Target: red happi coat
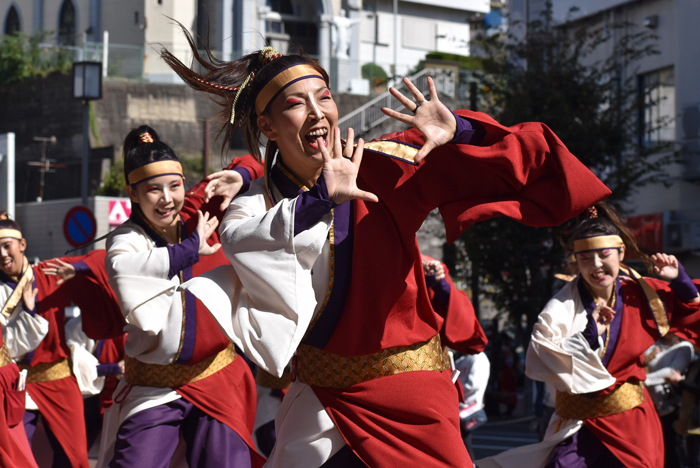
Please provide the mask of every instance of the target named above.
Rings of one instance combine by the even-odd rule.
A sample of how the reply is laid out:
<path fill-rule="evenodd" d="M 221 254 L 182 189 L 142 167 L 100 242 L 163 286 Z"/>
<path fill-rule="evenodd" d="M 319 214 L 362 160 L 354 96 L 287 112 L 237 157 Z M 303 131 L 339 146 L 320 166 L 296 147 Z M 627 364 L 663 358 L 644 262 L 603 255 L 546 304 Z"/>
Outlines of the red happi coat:
<path fill-rule="evenodd" d="M 4 468 L 23 468 L 36 466 L 31 450 L 26 439 L 26 434 L 21 424 L 25 405 L 25 391 L 16 391 L 19 372 L 17 364 L 11 363 L 0 368 L 0 466 Z M 2 333 L 0 333 L 0 345 L 2 345 Z M 18 438 L 24 436 L 24 441 Z"/>
<path fill-rule="evenodd" d="M 428 341 L 442 330 L 445 319 L 431 307 L 415 233 L 430 211 L 438 207 L 446 224 L 448 242 L 452 242 L 473 223 L 503 215 L 532 226 L 559 225 L 609 195 L 610 191 L 572 155 L 550 129 L 539 123 L 526 123 L 509 128 L 502 126 L 484 114 L 466 111 L 455 112 L 483 128 L 485 136 L 478 146 L 449 144 L 437 148 L 417 166 L 402 159 L 400 152 L 389 154 L 365 148 L 357 186 L 378 195 L 379 203 L 353 200 L 354 232 L 351 281 L 341 316 L 323 350 L 343 356 L 369 355 L 385 349 Z M 350 447 L 368 467 L 414 466 L 429 467 L 464 467 L 472 464 L 461 438 L 456 400 L 458 395 L 448 372 L 419 371 L 403 373 L 359 383 L 344 389 L 311 386 L 314 392 Z M 411 129 L 381 138 L 421 147 L 425 138 L 418 130 Z"/>
<path fill-rule="evenodd" d="M 70 354 L 65 338 L 65 320 L 64 308 L 74 303 L 84 311 L 90 311 L 107 316 L 114 316 L 119 309 L 113 292 L 107 282 L 104 265 L 105 250 L 96 250 L 86 255 L 77 257 L 64 257 L 60 259 L 69 263 L 84 262 L 88 268 L 60 286 L 56 286 L 58 276 L 48 276 L 41 271 L 47 266 L 45 261 L 34 267 L 35 285 L 38 290 L 36 312 L 49 322 L 49 331 L 32 355 L 30 365 L 34 366 L 44 363 L 52 363 L 69 358 Z M 62 379 L 48 382 L 26 383 L 26 389 L 29 395 L 36 404 L 46 424 L 56 437 L 71 463 L 75 467 L 88 468 L 87 441 L 83 416 L 83 398 L 75 378 L 71 376 Z"/>
<path fill-rule="evenodd" d="M 652 400 L 645 388 L 645 398 L 641 405 L 624 412 L 602 418 L 584 420 L 585 425 L 627 468 L 655 468 L 664 466 L 664 443 L 661 425 Z M 643 353 L 659 340 L 660 335 L 646 297 L 637 282 L 629 279 L 622 279 L 621 297 L 623 304 L 622 320 L 617 343 L 610 361 L 606 366 L 608 371 L 617 381 L 603 393 L 609 393 L 626 382 L 636 383 L 647 379 L 643 364 Z M 667 282 L 651 278 L 645 278 L 646 282 L 658 293 L 668 312 L 671 327 L 668 333 L 673 333 L 696 344 L 700 342 L 700 303 L 682 303 L 671 291 Z"/>

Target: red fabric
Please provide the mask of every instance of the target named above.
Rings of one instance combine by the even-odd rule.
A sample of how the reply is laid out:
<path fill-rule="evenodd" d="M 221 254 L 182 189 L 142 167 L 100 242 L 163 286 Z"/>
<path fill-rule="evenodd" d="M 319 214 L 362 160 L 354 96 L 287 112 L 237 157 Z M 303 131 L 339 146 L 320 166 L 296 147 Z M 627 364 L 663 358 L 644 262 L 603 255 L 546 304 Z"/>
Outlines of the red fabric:
<path fill-rule="evenodd" d="M 204 203 L 205 195 L 204 190 L 210 180 L 205 178 L 187 192 L 185 203 L 181 212 L 191 217 L 196 217 L 196 212 L 199 208 L 203 213 L 207 212 L 221 221 L 225 212 L 220 209 L 223 198 L 219 196 L 212 198 L 208 203 Z M 251 176 L 251 181 L 263 176 L 264 174 L 264 166 L 251 155 L 245 155 L 233 159 L 226 169 L 232 169 L 238 167 L 247 169 Z"/>
<path fill-rule="evenodd" d="M 256 452 L 252 437 L 252 432 L 255 420 L 256 398 L 256 386 L 248 365 L 242 357 L 238 356 L 232 363 L 213 375 L 197 382 L 175 389 L 184 398 L 213 418 L 225 424 L 237 433 L 246 443 L 249 447 L 251 456 L 251 463 L 254 468 L 262 467 L 266 460 L 263 456 Z"/>
<path fill-rule="evenodd" d="M 123 334 L 119 337 L 106 340 L 102 348 L 100 355 L 96 356 L 101 364 L 112 363 L 117 363 L 123 360 L 125 355 L 124 347 L 126 342 L 126 334 Z M 116 376 L 111 375 L 105 377 L 105 381 L 103 389 L 99 395 L 100 405 L 100 411 L 103 415 L 105 410 L 111 408 L 113 401 L 113 394 L 119 382 Z"/>
<path fill-rule="evenodd" d="M 7 468 L 23 468 L 32 466 L 36 466 L 31 450 L 27 451 L 23 444 L 18 434 L 13 434 L 17 427 L 24 427 L 16 422 L 11 430 L 7 417 L 8 411 L 16 413 L 20 409 L 23 416 L 24 412 L 24 404 L 18 409 L 16 400 L 11 396 L 15 391 L 16 385 L 19 375 L 19 367 L 15 364 L 10 364 L 0 368 L 0 467 Z M 25 392 L 17 392 L 23 395 Z M 24 437 L 26 442 L 26 433 Z"/>
<path fill-rule="evenodd" d="M 457 399 L 457 391 L 450 378 L 451 372 L 418 371 L 389 376 L 357 384 L 345 389 L 311 387 L 321 402 L 348 444 L 366 465 L 373 468 L 393 467 L 418 467 L 425 468 L 464 467 L 473 466 L 460 435 Z"/>
<path fill-rule="evenodd" d="M 46 424 L 57 438 L 74 468 L 89 468 L 86 431 L 83 416 L 83 398 L 75 378 L 71 376 L 66 378 L 49 382 L 33 383 L 27 383 L 27 390 L 30 396 L 37 406 Z"/>
<path fill-rule="evenodd" d="M 442 344 L 462 354 L 477 354 L 483 351 L 488 343 L 488 339 L 476 316 L 474 308 L 467 294 L 455 286 L 449 274 L 449 270 L 446 265 L 442 263 L 445 274 L 445 279 L 450 287 L 449 303 L 446 307 L 438 301 L 433 288 L 428 288 L 429 299 L 434 309 L 444 320 L 442 328 L 440 332 Z M 430 256 L 422 255 L 423 260 L 434 261 Z"/>
<path fill-rule="evenodd" d="M 584 423 L 611 451 L 628 468 L 656 468 L 664 465 L 664 451 L 662 430 L 659 419 L 650 397 L 645 388 L 645 402 L 638 407 L 620 414 L 597 419 L 587 420 Z M 644 351 L 656 342 L 660 336 L 650 309 L 641 289 L 634 280 L 623 280 L 621 294 L 624 305 L 620 333 L 613 355 L 606 369 L 616 378 L 616 383 L 605 391 L 610 392 L 625 382 L 638 382 L 646 379 L 642 359 Z M 671 332 L 696 343 L 700 325 L 700 303 L 685 304 L 676 299 L 668 286 L 667 282 L 651 278 L 645 278 L 651 287 L 656 290 L 663 301 L 670 316 Z"/>

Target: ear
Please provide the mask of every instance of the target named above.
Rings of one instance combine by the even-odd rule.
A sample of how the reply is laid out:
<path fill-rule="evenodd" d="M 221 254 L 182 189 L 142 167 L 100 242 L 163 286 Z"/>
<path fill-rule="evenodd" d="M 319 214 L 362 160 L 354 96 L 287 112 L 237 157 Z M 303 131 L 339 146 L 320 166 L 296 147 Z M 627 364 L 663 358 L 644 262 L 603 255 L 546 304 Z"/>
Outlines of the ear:
<path fill-rule="evenodd" d="M 25 238 L 22 238 L 19 242 L 20 252 L 23 253 L 26 249 L 27 243 Z"/>
<path fill-rule="evenodd" d="M 137 190 L 130 185 L 126 185 L 125 188 L 130 199 L 132 203 L 139 203 L 138 197 L 136 191 Z"/>
<path fill-rule="evenodd" d="M 277 131 L 275 130 L 271 120 L 268 115 L 261 115 L 257 117 L 257 124 L 261 131 L 269 140 L 274 141 L 277 139 L 278 135 Z"/>
<path fill-rule="evenodd" d="M 619 254 L 619 260 L 621 263 L 624 259 L 626 247 L 627 246 L 623 245 L 620 247 Z"/>

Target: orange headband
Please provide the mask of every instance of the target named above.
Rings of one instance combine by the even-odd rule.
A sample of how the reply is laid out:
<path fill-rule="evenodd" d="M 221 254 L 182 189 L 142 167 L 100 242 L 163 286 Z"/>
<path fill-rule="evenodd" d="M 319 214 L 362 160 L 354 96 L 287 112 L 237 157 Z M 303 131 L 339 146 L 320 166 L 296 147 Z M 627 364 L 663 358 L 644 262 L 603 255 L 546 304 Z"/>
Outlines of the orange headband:
<path fill-rule="evenodd" d="M 283 70 L 267 83 L 259 93 L 256 99 L 256 111 L 257 115 L 261 115 L 276 96 L 287 87 L 297 81 L 309 78 L 318 78 L 326 81 L 317 70 L 308 64 L 297 64 Z"/>
<path fill-rule="evenodd" d="M 574 252 L 575 254 L 587 251 L 607 249 L 608 248 L 620 248 L 624 246 L 624 243 L 620 236 L 616 235 L 606 235 L 602 236 L 597 236 L 575 240 L 574 243 Z"/>
<path fill-rule="evenodd" d="M 179 175 L 184 177 L 181 165 L 179 161 L 171 160 L 159 160 L 135 169 L 128 174 L 128 180 L 130 185 L 134 185 L 147 179 L 163 175 Z"/>
<path fill-rule="evenodd" d="M 23 239 L 22 233 L 15 229 L 8 228 L 4 229 L 0 229 L 0 238 L 13 238 L 19 240 Z"/>

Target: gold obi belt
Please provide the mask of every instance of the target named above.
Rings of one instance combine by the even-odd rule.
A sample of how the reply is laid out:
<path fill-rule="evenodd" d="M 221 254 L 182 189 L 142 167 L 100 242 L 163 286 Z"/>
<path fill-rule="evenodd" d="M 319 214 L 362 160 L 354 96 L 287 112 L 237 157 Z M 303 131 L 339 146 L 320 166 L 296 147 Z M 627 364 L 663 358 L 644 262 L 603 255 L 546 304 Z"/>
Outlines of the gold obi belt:
<path fill-rule="evenodd" d="M 66 378 L 72 375 L 71 369 L 67 359 L 63 359 L 53 363 L 43 363 L 33 366 L 29 366 L 20 364 L 19 366 L 21 370 L 27 369 L 27 383 L 37 383 L 54 381 Z"/>
<path fill-rule="evenodd" d="M 450 368 L 449 358 L 445 357 L 438 334 L 428 341 L 419 343 L 409 346 L 389 348 L 370 355 L 347 357 L 336 355 L 305 344 L 300 345 L 293 359 L 292 381 L 297 379 L 302 382 L 313 386 L 339 388 L 346 388 L 352 385 L 382 377 L 408 372 L 429 370 L 434 371 L 442 371 Z"/>
<path fill-rule="evenodd" d="M 145 363 L 129 356 L 125 356 L 125 367 L 124 380 L 131 385 L 162 388 L 175 388 L 196 382 L 212 375 L 233 362 L 236 357 L 235 345 L 231 344 L 225 349 L 211 357 L 194 365 L 169 364 L 165 365 Z"/>
<path fill-rule="evenodd" d="M 281 377 L 277 377 L 259 368 L 258 369 L 256 375 L 256 384 L 262 387 L 274 390 L 280 390 L 284 389 L 289 388 L 291 381 L 290 372 L 286 370 Z"/>
<path fill-rule="evenodd" d="M 641 383 L 634 384 L 626 382 L 609 394 L 597 396 L 592 398 L 581 395 L 575 395 L 564 392 L 557 391 L 555 402 L 555 410 L 558 415 L 566 419 L 575 419 L 582 420 L 599 418 L 621 413 L 636 407 L 642 404 L 644 400 L 644 391 Z"/>

